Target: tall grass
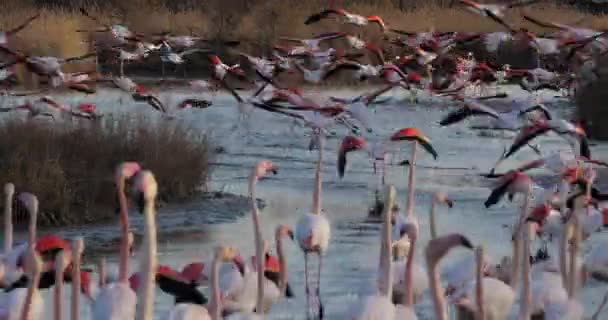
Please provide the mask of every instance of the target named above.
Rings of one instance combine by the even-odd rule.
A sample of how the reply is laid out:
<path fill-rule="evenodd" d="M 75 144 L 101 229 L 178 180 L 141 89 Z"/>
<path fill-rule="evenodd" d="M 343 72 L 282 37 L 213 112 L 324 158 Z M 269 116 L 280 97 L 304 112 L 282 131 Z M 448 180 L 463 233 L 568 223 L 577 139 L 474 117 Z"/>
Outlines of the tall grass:
<path fill-rule="evenodd" d="M 132 118 L 122 117 L 110 118 L 94 123 L 80 123 L 57 125 L 11 119 L 0 121 L 0 181 L 13 182 L 18 190 L 31 192 L 39 196 L 41 213 L 39 220 L 42 225 L 60 226 L 103 221 L 114 216 L 116 205 L 112 176 L 115 166 L 124 161 L 137 161 L 154 172 L 159 184 L 160 201 L 185 199 L 206 188 L 213 150 L 208 139 L 205 135 L 172 121 L 153 122 L 142 117 Z"/>

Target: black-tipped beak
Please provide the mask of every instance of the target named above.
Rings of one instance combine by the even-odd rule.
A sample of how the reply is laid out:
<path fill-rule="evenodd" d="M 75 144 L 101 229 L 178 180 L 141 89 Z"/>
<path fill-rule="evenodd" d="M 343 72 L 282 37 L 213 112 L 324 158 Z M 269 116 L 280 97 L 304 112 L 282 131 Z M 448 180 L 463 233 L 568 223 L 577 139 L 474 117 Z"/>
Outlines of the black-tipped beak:
<path fill-rule="evenodd" d="M 272 168 L 274 169 L 271 169 L 272 174 L 274 175 L 278 174 L 278 169 L 276 168 Z"/>
<path fill-rule="evenodd" d="M 293 242 L 295 238 L 294 233 L 292 230 L 289 230 L 287 233 L 289 237 Z"/>
<path fill-rule="evenodd" d="M 445 202 L 448 207 L 451 208 L 454 206 L 454 202 L 452 200 L 448 199 L 446 199 Z"/>
<path fill-rule="evenodd" d="M 461 244 L 461 245 L 465 247 L 470 249 L 474 249 L 474 247 L 470 240 L 467 238 L 463 236 L 462 235 Z"/>

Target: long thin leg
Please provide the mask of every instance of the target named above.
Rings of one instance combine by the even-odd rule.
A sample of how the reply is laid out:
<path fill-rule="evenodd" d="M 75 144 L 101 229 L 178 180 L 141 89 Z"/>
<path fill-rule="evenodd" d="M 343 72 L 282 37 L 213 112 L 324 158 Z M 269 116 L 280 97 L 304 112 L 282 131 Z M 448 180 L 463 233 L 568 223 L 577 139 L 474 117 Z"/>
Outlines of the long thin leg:
<path fill-rule="evenodd" d="M 305 268 L 305 287 L 306 301 L 306 305 L 307 319 L 310 319 L 310 297 L 309 290 L 308 271 L 308 254 L 304 252 Z"/>
<path fill-rule="evenodd" d="M 120 59 L 120 74 L 122 78 L 124 75 L 124 60 L 122 59 Z"/>
<path fill-rule="evenodd" d="M 319 318 L 320 320 L 324 319 L 324 309 L 323 304 L 321 298 L 320 291 L 321 276 L 322 264 L 323 258 L 320 251 L 318 253 L 318 267 L 316 295 L 318 300 L 319 308 Z"/>

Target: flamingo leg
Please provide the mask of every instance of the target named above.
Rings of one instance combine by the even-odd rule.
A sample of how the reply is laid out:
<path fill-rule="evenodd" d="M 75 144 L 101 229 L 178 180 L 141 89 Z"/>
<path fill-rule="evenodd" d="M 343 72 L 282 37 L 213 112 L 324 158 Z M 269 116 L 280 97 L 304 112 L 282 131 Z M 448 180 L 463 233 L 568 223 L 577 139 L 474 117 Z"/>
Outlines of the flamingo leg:
<path fill-rule="evenodd" d="M 307 319 L 310 319 L 310 297 L 309 290 L 308 271 L 308 253 L 304 252 L 305 268 L 305 285 L 306 301 Z"/>
<path fill-rule="evenodd" d="M 318 253 L 317 251 L 318 257 L 318 266 L 317 281 L 316 296 L 318 300 L 319 308 L 319 319 L 322 320 L 324 317 L 324 309 L 323 304 L 321 300 L 320 290 L 321 276 L 322 264 L 323 258 L 320 251 Z"/>
<path fill-rule="evenodd" d="M 122 59 L 120 59 L 120 74 L 122 78 L 124 75 L 124 60 Z"/>

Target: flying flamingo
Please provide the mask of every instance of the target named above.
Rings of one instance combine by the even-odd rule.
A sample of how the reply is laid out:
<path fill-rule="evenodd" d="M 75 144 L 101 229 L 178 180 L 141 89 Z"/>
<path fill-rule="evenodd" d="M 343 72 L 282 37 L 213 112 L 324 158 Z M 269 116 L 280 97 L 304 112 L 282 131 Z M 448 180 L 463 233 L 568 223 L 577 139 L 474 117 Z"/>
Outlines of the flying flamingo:
<path fill-rule="evenodd" d="M 381 246 L 379 262 L 378 279 L 378 293 L 369 296 L 363 297 L 354 305 L 352 319 L 357 320 L 388 319 L 395 319 L 395 307 L 391 300 L 392 294 L 392 273 L 391 240 L 390 230 L 391 226 L 391 209 L 394 205 L 396 192 L 394 186 L 390 185 L 385 188 L 385 194 L 383 215 L 384 219 L 381 232 L 380 240 Z"/>
<path fill-rule="evenodd" d="M 445 302 L 439 282 L 439 274 L 437 268 L 440 261 L 450 250 L 456 247 L 461 246 L 469 249 L 473 249 L 473 245 L 471 243 L 465 236 L 458 234 L 448 234 L 429 241 L 425 250 L 425 255 L 431 292 L 432 297 L 435 310 L 435 316 L 437 320 L 447 320 L 447 316 Z"/>
<path fill-rule="evenodd" d="M 380 17 L 376 15 L 368 16 L 363 16 L 356 14 L 350 13 L 342 9 L 338 9 L 330 8 L 309 16 L 304 23 L 307 25 L 318 22 L 324 19 L 331 18 L 331 16 L 336 16 L 343 19 L 345 24 L 350 24 L 358 26 L 365 26 L 371 23 L 376 23 L 380 28 L 383 32 L 387 30 L 387 28 L 384 22 Z"/>
<path fill-rule="evenodd" d="M 27 288 L 18 288 L 10 292 L 0 303 L 0 318 L 5 319 L 32 319 L 34 320 L 41 319 L 44 307 L 44 303 L 38 289 L 38 283 L 40 279 L 40 274 L 42 270 L 42 262 L 38 254 L 35 249 L 36 228 L 39 204 L 37 197 L 30 193 L 21 193 L 17 196 L 17 200 L 26 208 L 30 215 L 28 231 L 28 240 L 25 253 L 23 256 L 25 269 L 28 277 L 30 281 Z"/>
<path fill-rule="evenodd" d="M 315 128 L 314 138 L 317 140 L 318 152 L 318 158 L 315 171 L 312 213 L 307 213 L 298 220 L 295 230 L 295 236 L 300 247 L 304 253 L 306 282 L 307 306 L 307 312 L 310 312 L 310 295 L 312 294 L 318 299 L 319 305 L 319 316 L 323 319 L 323 305 L 320 298 L 320 280 L 323 256 L 328 248 L 331 235 L 331 230 L 329 221 L 321 212 L 321 197 L 322 181 L 321 172 L 324 144 L 323 131 L 319 128 Z M 318 259 L 317 281 L 316 292 L 311 293 L 309 289 L 308 257 L 313 253 L 317 253 Z"/>
<path fill-rule="evenodd" d="M 11 37 L 27 27 L 31 22 L 37 19 L 40 15 L 41 14 L 37 14 L 25 20 L 22 24 L 21 24 L 9 30 L 4 32 L 0 31 L 0 46 L 4 46 L 8 44 L 9 37 Z"/>
<path fill-rule="evenodd" d="M 114 176 L 114 181 L 116 185 L 118 201 L 120 205 L 120 218 L 121 236 L 119 266 L 119 277 L 118 282 L 109 284 L 100 290 L 92 309 L 93 319 L 98 320 L 103 320 L 114 319 L 114 317 L 129 318 L 127 319 L 135 318 L 136 294 L 129 286 L 128 279 L 129 239 L 129 230 L 127 200 L 125 192 L 125 188 L 126 180 L 134 176 L 141 171 L 141 166 L 135 162 L 124 162 L 116 168 Z"/>

